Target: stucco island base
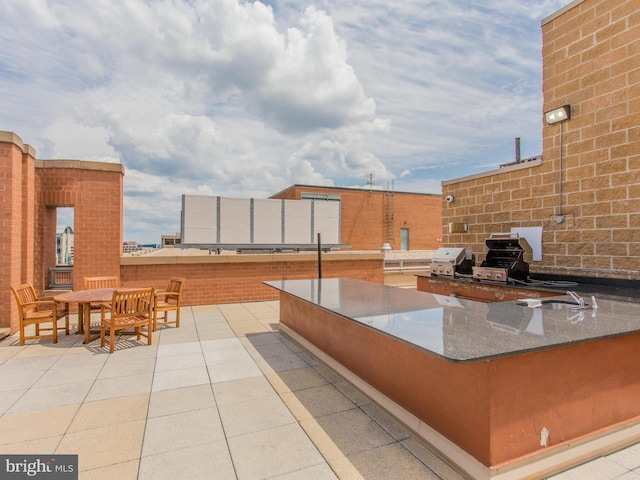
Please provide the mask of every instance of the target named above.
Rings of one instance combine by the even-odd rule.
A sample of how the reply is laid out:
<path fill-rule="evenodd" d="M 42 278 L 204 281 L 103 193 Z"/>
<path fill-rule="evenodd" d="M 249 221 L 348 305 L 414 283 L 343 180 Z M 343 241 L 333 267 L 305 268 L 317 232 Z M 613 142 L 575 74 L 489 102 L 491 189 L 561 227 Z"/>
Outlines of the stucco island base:
<path fill-rule="evenodd" d="M 640 336 L 635 334 L 526 353 L 463 363 L 449 361 L 315 304 L 280 291 L 280 327 L 283 332 L 352 383 L 403 423 L 462 472 L 474 478 L 539 478 L 640 441 L 640 419 L 638 415 L 640 392 L 640 371 L 637 367 L 640 350 Z"/>

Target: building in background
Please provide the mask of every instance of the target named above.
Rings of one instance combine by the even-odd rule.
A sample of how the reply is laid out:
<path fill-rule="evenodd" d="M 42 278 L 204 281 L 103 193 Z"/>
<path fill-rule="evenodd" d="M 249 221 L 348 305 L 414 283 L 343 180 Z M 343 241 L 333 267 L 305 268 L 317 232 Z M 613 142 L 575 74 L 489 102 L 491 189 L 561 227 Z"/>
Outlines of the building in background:
<path fill-rule="evenodd" d="M 305 200 L 324 200 L 340 203 L 340 237 L 341 243 L 350 245 L 353 250 L 380 250 L 386 244 L 393 250 L 434 250 L 442 246 L 442 196 L 438 194 L 399 192 L 389 190 L 301 185 L 295 184 L 269 198 L 276 199 Z"/>
<path fill-rule="evenodd" d="M 74 233 L 72 227 L 68 226 L 56 233 L 56 261 L 57 265 L 73 265 L 74 257 Z"/>

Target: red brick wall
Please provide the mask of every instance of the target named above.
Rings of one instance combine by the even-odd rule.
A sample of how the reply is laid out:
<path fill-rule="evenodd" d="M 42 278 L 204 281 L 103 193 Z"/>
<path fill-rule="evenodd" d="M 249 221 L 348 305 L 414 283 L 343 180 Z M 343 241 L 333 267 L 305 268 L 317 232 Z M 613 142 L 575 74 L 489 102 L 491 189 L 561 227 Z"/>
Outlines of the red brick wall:
<path fill-rule="evenodd" d="M 17 307 L 10 289 L 11 286 L 22 283 L 22 261 L 28 254 L 27 250 L 23 245 L 23 237 L 22 232 L 24 211 L 22 206 L 23 194 L 22 170 L 23 162 L 23 144 L 21 139 L 15 135 L 8 132 L 0 132 L 0 189 L 3 196 L 1 222 L 4 242 L 0 242 L 0 264 L 2 271 L 0 278 L 1 293 L 0 312 L 0 327 L 11 327 L 12 331 L 17 330 L 18 318 Z"/>
<path fill-rule="evenodd" d="M 266 286 L 261 282 L 271 280 L 318 278 L 317 257 L 312 254 L 248 255 L 228 257 L 122 257 L 120 271 L 121 282 L 123 286 L 152 286 L 158 288 L 166 288 L 170 276 L 182 277 L 187 279 L 183 292 L 183 304 L 188 305 L 217 304 L 274 300 L 279 298 L 278 291 Z M 384 272 L 383 257 L 381 253 L 363 255 L 353 254 L 323 254 L 322 267 L 323 278 L 349 277 L 384 284 Z"/>
<path fill-rule="evenodd" d="M 486 250 L 483 241 L 491 232 L 509 231 L 511 227 L 543 226 L 543 261 L 532 264 L 532 271 L 632 279 L 640 279 L 640 15 L 636 2 L 621 0 L 585 0 L 543 22 L 543 112 L 568 104 L 572 106 L 572 118 L 561 125 L 543 125 L 543 160 L 541 164 L 515 170 L 507 169 L 455 181 L 443 182 L 443 195 L 456 195 L 456 202 L 444 206 L 443 215 L 444 242 L 451 246 L 470 246 L 483 257 Z M 469 232 L 465 234 L 447 234 L 448 222 L 469 222 Z M 564 222 L 556 223 L 561 194 Z M 560 138 L 562 127 L 562 185 L 560 189 Z"/>
<path fill-rule="evenodd" d="M 390 243 L 393 249 L 400 249 L 400 228 L 408 228 L 410 235 L 409 250 L 428 250 L 440 248 L 442 241 L 442 212 L 440 195 L 396 192 L 392 194 L 384 191 L 295 185 L 271 197 L 272 198 L 300 200 L 303 192 L 341 195 L 341 243 L 350 244 L 353 250 L 380 250 L 384 243 Z M 392 221 L 388 220 L 392 213 Z"/>
<path fill-rule="evenodd" d="M 82 288 L 84 276 L 119 275 L 120 270 L 119 261 L 122 251 L 123 227 L 123 167 L 118 164 L 105 164 L 89 162 L 48 160 L 36 162 L 38 191 L 36 233 L 36 238 L 43 243 L 36 248 L 36 269 L 35 281 L 41 289 L 48 274 L 48 268 L 55 265 L 55 238 L 55 210 L 51 207 L 74 207 L 74 288 Z"/>

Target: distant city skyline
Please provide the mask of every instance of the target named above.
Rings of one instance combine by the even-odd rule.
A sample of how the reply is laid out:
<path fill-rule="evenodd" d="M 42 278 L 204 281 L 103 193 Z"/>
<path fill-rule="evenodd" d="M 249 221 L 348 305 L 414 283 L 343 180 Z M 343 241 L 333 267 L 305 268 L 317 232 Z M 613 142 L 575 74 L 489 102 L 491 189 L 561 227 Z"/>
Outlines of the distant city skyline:
<path fill-rule="evenodd" d="M 182 193 L 265 198 L 293 184 L 366 187 L 369 180 L 380 189 L 392 180 L 397 191 L 440 193 L 440 181 L 496 168 L 515 159 L 514 138 L 521 137 L 522 158 L 542 153 L 541 20 L 568 4 L 569 0 L 410 1 L 397 3 L 278 0 L 251 3 L 232 1 L 81 1 L 23 2 L 0 0 L 4 23 L 0 35 L 0 90 L 4 93 L 0 129 L 12 131 L 36 149 L 38 159 L 75 159 L 123 163 L 126 170 L 124 181 L 124 240 L 159 244 L 161 235 L 179 232 Z"/>

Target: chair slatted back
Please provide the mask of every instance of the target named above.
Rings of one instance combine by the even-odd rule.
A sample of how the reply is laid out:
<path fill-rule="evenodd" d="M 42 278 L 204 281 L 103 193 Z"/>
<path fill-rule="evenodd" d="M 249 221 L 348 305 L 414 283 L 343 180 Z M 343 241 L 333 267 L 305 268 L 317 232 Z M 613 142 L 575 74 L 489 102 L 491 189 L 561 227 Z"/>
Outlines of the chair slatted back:
<path fill-rule="evenodd" d="M 87 289 L 119 288 L 119 280 L 117 276 L 102 276 L 100 277 L 84 277 L 84 288 Z"/>
<path fill-rule="evenodd" d="M 125 290 L 115 290 L 113 294 L 111 308 L 111 318 L 115 319 L 123 317 L 140 316 L 146 315 L 150 317 L 153 304 L 153 287 L 147 289 Z"/>
<path fill-rule="evenodd" d="M 10 287 L 16 299 L 19 309 L 19 314 L 21 319 L 22 319 L 26 310 L 36 309 L 36 305 L 27 305 L 37 301 L 37 296 L 34 288 L 31 283 L 27 282 L 16 287 Z"/>
<path fill-rule="evenodd" d="M 167 292 L 176 293 L 180 295 L 184 284 L 187 280 L 184 278 L 176 277 L 172 277 L 169 282 L 167 289 Z"/>

